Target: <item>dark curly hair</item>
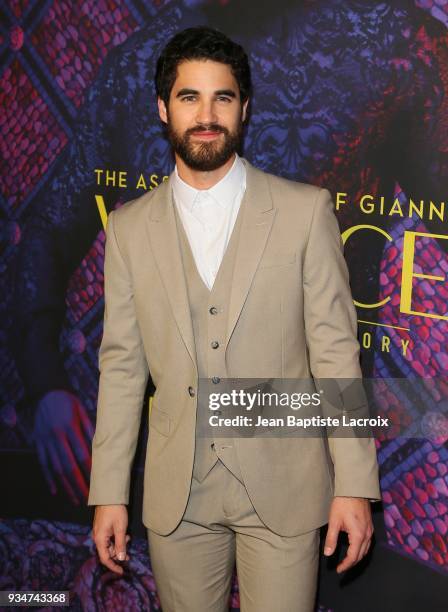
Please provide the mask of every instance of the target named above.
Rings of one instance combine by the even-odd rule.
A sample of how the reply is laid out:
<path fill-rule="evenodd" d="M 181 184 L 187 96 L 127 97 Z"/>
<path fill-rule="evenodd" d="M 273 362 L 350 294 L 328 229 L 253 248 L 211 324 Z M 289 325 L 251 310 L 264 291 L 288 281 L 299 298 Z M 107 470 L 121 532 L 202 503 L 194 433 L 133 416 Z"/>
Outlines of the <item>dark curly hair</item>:
<path fill-rule="evenodd" d="M 155 86 L 157 95 L 168 105 L 169 97 L 177 75 L 177 65 L 184 60 L 207 59 L 229 65 L 239 87 L 241 102 L 245 102 L 251 93 L 251 76 L 248 58 L 243 48 L 218 30 L 204 26 L 186 28 L 171 38 L 163 50 L 157 62 L 155 78 Z"/>

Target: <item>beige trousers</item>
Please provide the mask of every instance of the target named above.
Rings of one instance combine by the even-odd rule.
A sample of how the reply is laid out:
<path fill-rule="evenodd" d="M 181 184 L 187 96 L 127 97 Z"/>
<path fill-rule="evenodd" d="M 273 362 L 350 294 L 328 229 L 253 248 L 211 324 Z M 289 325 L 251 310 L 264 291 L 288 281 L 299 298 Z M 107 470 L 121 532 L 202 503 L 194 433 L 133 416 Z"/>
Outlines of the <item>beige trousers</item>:
<path fill-rule="evenodd" d="M 313 612 L 316 593 L 319 550 L 319 528 L 298 536 L 285 537 L 275 534 L 263 524 L 255 511 L 244 486 L 219 459 L 202 483 L 193 478 L 187 507 L 181 522 L 171 534 L 162 536 L 148 529 L 148 542 L 152 568 L 163 612 L 228 612 L 229 598 L 233 570 L 236 560 L 241 612 Z"/>

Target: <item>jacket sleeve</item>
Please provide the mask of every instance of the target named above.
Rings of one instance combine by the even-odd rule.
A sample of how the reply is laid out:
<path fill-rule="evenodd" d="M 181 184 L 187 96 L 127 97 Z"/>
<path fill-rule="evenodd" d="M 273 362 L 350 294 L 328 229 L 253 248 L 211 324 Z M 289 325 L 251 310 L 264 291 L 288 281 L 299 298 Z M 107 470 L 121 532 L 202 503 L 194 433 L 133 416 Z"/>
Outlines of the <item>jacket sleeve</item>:
<path fill-rule="evenodd" d="M 118 244 L 115 226 L 117 210 L 109 214 L 107 224 L 104 269 L 104 295 L 105 303 L 103 336 L 98 355 L 100 376 L 99 383 L 96 429 L 92 444 L 92 464 L 88 505 L 127 504 L 129 500 L 129 494 L 131 470 L 136 448 L 142 413 L 144 395 L 149 375 L 149 370 L 136 317 L 131 276 Z"/>
<path fill-rule="evenodd" d="M 327 189 L 320 189 L 315 200 L 303 267 L 305 331 L 309 353 L 310 367 L 313 378 L 341 384 L 341 392 L 347 381 L 358 379 L 362 389 L 362 373 L 359 361 L 360 349 L 357 337 L 357 316 L 350 289 L 348 268 L 343 253 L 343 245 L 330 193 Z M 334 496 L 366 497 L 373 501 L 381 499 L 375 443 L 373 437 L 339 437 L 337 433 L 328 436 L 329 450 L 333 464 L 335 481 Z M 342 405 L 344 411 L 355 410 L 358 406 Z"/>

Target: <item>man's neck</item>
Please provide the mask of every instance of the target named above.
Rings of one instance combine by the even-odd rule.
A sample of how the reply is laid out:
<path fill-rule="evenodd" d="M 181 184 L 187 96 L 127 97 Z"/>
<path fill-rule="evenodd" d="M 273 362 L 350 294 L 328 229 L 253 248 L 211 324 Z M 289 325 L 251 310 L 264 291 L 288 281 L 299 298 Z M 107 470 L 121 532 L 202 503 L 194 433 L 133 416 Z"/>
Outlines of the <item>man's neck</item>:
<path fill-rule="evenodd" d="M 211 171 L 200 171 L 194 170 L 185 164 L 176 154 L 175 156 L 178 175 L 183 181 L 192 187 L 199 190 L 209 189 L 219 182 L 227 173 L 232 166 L 235 160 L 235 155 L 234 153 L 227 162 L 215 170 Z"/>

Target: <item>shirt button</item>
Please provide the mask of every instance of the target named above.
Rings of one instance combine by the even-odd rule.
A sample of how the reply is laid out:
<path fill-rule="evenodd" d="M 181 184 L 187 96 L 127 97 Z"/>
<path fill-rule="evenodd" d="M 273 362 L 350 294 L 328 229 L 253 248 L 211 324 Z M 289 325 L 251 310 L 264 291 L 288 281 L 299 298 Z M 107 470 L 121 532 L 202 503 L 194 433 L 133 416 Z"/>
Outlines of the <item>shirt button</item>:
<path fill-rule="evenodd" d="M 189 395 L 192 397 L 196 396 L 195 395 L 195 391 L 193 387 L 191 386 L 189 386 L 188 389 Z"/>
<path fill-rule="evenodd" d="M 214 306 L 212 306 L 209 310 L 210 314 L 215 315 L 218 313 L 218 309 Z"/>
<path fill-rule="evenodd" d="M 219 342 L 217 341 L 212 341 L 211 343 L 211 347 L 214 349 L 218 348 L 219 346 Z"/>
<path fill-rule="evenodd" d="M 212 381 L 214 384 L 218 384 L 220 382 L 220 378 L 216 376 L 214 376 L 212 377 Z"/>

